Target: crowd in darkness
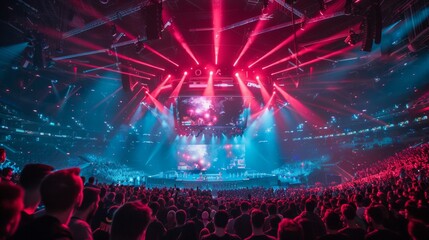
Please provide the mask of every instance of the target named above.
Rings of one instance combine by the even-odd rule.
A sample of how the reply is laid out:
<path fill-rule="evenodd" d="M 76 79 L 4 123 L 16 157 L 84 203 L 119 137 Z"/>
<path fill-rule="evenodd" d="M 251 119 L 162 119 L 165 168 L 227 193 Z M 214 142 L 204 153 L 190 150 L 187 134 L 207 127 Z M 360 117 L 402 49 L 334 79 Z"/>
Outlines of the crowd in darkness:
<path fill-rule="evenodd" d="M 429 143 L 413 148 L 409 148 L 365 170 L 358 179 L 332 187 L 274 189 L 262 188 L 229 190 L 214 192 L 196 189 L 160 188 L 149 189 L 144 187 L 101 184 L 96 182 L 94 177 L 85 178 L 80 175 L 80 169 L 74 168 L 55 170 L 50 165 L 40 164 L 29 164 L 24 167 L 16 183 L 12 182 L 12 170 L 3 168 L 0 186 L 0 240 L 42 239 L 109 240 L 135 240 L 139 239 L 160 240 L 264 239 L 297 239 L 301 240 L 324 239 L 369 239 L 410 239 L 414 240 L 429 239 L 429 179 L 426 174 L 429 169 Z"/>

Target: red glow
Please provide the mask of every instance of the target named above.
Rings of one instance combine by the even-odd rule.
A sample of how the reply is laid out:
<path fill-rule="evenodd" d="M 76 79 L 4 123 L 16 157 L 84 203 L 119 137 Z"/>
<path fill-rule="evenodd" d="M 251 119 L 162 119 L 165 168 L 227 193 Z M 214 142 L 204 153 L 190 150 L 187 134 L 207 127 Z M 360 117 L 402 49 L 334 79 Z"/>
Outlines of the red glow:
<path fill-rule="evenodd" d="M 160 67 L 155 66 L 148 63 L 143 62 L 126 56 L 118 53 L 118 57 L 122 59 L 142 65 L 149 67 L 154 68 L 158 70 L 165 71 L 165 69 Z"/>
<path fill-rule="evenodd" d="M 269 100 L 270 96 L 267 90 L 261 81 L 259 76 L 256 77 L 258 83 L 261 87 L 261 92 L 265 105 Z"/>
<path fill-rule="evenodd" d="M 322 126 L 325 122 L 316 114 L 298 100 L 279 87 L 275 86 L 275 88 L 285 99 L 290 105 L 293 109 L 295 109 L 298 114 L 304 119 L 311 123 L 312 123 L 313 126 Z"/>
<path fill-rule="evenodd" d="M 157 98 L 157 97 L 163 88 L 171 77 L 170 73 L 161 84 L 159 84 L 155 90 L 153 90 L 151 95 L 155 98 Z"/>
<path fill-rule="evenodd" d="M 186 71 L 185 70 L 184 75 L 187 75 L 189 73 Z"/>
<path fill-rule="evenodd" d="M 247 40 L 247 41 L 239 55 L 235 61 L 233 65 L 235 67 L 238 63 L 241 58 L 247 51 L 255 40 L 257 35 L 251 35 Z M 258 32 L 263 29 L 266 24 L 269 21 L 264 21 L 258 20 L 258 21 L 253 31 L 251 32 Z M 268 15 L 269 15 L 273 12 L 274 8 L 269 6 L 274 6 L 274 4 L 269 4 L 267 9 L 266 10 L 265 14 Z M 250 69 L 250 66 L 249 67 Z"/>
<path fill-rule="evenodd" d="M 122 74 L 131 76 L 142 79 L 150 80 L 150 78 L 127 72 L 121 71 L 115 69 L 109 68 L 105 68 L 98 66 L 93 65 L 84 63 L 82 62 L 76 62 L 76 64 L 83 66 L 92 68 L 96 68 L 104 70 L 109 72 L 113 72 Z M 77 69 L 76 65 L 73 69 L 73 70 L 76 75 L 77 71 Z"/>
<path fill-rule="evenodd" d="M 179 67 L 179 65 L 165 56 L 160 53 L 151 47 L 145 44 L 145 49 L 147 49 L 156 55 L 160 57 L 169 62 L 177 67 Z"/>
<path fill-rule="evenodd" d="M 180 91 L 182 87 L 182 86 L 187 74 L 187 72 L 185 72 L 185 73 L 182 77 L 178 84 L 171 94 L 170 97 L 178 97 Z"/>
<path fill-rule="evenodd" d="M 157 99 L 147 92 L 146 93 L 149 98 L 154 104 L 158 111 L 162 113 L 166 113 L 165 111 L 167 110 L 165 109 L 163 104 L 157 100 Z"/>
<path fill-rule="evenodd" d="M 221 23 L 222 5 L 222 1 L 220 0 L 213 0 L 212 2 L 213 22 L 213 31 L 215 59 L 215 63 L 217 66 L 218 62 L 219 55 L 220 41 Z"/>
<path fill-rule="evenodd" d="M 250 68 L 255 65 L 255 64 L 259 62 L 276 52 L 281 48 L 289 43 L 293 41 L 294 37 L 293 33 L 292 35 L 279 44 L 264 55 L 248 66 Z M 304 33 L 304 32 L 300 31 L 302 32 L 297 32 L 297 37 Z"/>
<path fill-rule="evenodd" d="M 213 73 L 211 70 L 210 75 L 208 81 L 207 86 L 203 94 L 205 96 L 214 96 L 214 92 L 213 79 Z"/>
<path fill-rule="evenodd" d="M 195 62 L 198 66 L 200 64 L 191 50 L 189 46 L 185 40 L 182 34 L 176 29 L 175 24 L 173 21 L 171 28 L 170 26 L 168 29 L 167 29 L 174 38 L 182 47 L 187 53 Z M 163 18 L 166 19 L 170 19 L 171 17 L 168 12 L 168 10 L 164 11 L 163 12 Z"/>
<path fill-rule="evenodd" d="M 238 77 L 239 77 L 239 73 L 235 73 L 235 76 Z"/>
<path fill-rule="evenodd" d="M 333 52 L 318 58 L 312 60 L 301 64 L 300 65 L 299 67 L 305 66 L 316 62 L 321 61 L 321 59 L 323 59 L 330 58 L 330 57 L 338 55 L 348 51 L 353 48 L 353 46 L 349 46 L 349 47 L 343 49 L 335 52 Z M 297 68 L 297 66 L 293 66 L 286 69 L 281 70 L 273 73 L 270 74 L 273 75 L 274 75 L 292 70 Z"/>

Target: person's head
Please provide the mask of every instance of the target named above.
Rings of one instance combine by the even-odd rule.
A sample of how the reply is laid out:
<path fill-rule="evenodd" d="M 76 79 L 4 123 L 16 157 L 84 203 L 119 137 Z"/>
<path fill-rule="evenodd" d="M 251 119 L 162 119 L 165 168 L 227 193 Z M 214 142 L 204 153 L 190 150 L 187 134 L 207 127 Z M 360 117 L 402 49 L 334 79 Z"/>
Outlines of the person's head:
<path fill-rule="evenodd" d="M 257 209 L 255 210 L 253 210 L 251 214 L 251 224 L 253 229 L 261 229 L 263 227 L 264 223 L 264 218 L 265 218 L 264 214 L 261 210 Z"/>
<path fill-rule="evenodd" d="M 90 178 L 89 176 L 88 183 L 93 184 L 94 184 L 95 180 L 95 179 L 92 175 Z"/>
<path fill-rule="evenodd" d="M 60 170 L 52 173 L 46 176 L 43 180 L 40 187 L 41 198 L 46 207 L 46 211 L 52 213 L 58 213 L 68 211 L 73 209 L 81 204 L 83 196 L 82 192 L 83 188 L 82 182 L 79 176 L 80 170 L 79 168 L 70 168 L 68 169 Z"/>
<path fill-rule="evenodd" d="M 286 218 L 284 218 L 279 224 L 277 235 L 277 239 L 280 240 L 304 240 L 303 233 L 301 226 L 293 220 Z"/>
<path fill-rule="evenodd" d="M 2 148 L 0 148 L 0 163 L 2 163 L 6 161 L 6 150 Z"/>
<path fill-rule="evenodd" d="M 114 215 L 111 228 L 111 240 L 137 240 L 141 239 L 144 235 L 147 227 L 151 219 L 151 209 L 138 201 L 126 203 L 117 210 Z"/>
<path fill-rule="evenodd" d="M 176 212 L 173 210 L 169 210 L 171 211 L 168 211 L 166 218 L 166 219 L 168 223 L 176 224 L 177 220 L 176 222 Z"/>
<path fill-rule="evenodd" d="M 20 174 L 19 183 L 24 189 L 26 191 L 31 191 L 33 190 L 39 192 L 40 185 L 43 179 L 55 169 L 52 166 L 44 164 L 26 164 Z"/>
<path fill-rule="evenodd" d="M 178 210 L 176 213 L 176 220 L 178 225 L 183 225 L 185 223 L 187 216 L 186 212 L 183 210 Z"/>
<path fill-rule="evenodd" d="M 12 184 L 0 183 L 0 236 L 8 237 L 14 234 L 19 224 L 21 216 L 20 212 L 24 209 L 23 200 L 24 193 L 21 187 Z"/>
<path fill-rule="evenodd" d="M 308 198 L 305 202 L 305 210 L 309 212 L 314 212 L 314 208 L 315 209 L 317 205 L 316 201 L 313 201 L 315 200 L 309 198 L 309 200 Z"/>
<path fill-rule="evenodd" d="M 13 173 L 13 169 L 9 167 L 4 167 L 6 168 L 3 168 L 1 173 L 2 175 L 2 180 L 6 181 L 8 182 L 12 180 Z"/>
<path fill-rule="evenodd" d="M 268 211 L 269 215 L 273 215 L 277 213 L 277 206 L 274 204 L 269 204 L 268 207 Z"/>
<path fill-rule="evenodd" d="M 202 212 L 202 213 L 201 217 L 203 221 L 209 221 L 210 220 L 210 216 L 208 212 L 206 211 Z"/>
<path fill-rule="evenodd" d="M 240 207 L 240 208 L 242 212 L 243 213 L 248 212 L 250 209 L 250 203 L 246 201 L 242 201 Z"/>
<path fill-rule="evenodd" d="M 124 203 L 125 197 L 123 193 L 117 193 L 114 198 L 114 203 L 117 205 L 122 205 Z"/>
<path fill-rule="evenodd" d="M 196 225 L 194 221 L 190 220 L 191 221 L 186 222 L 182 229 L 182 232 L 179 237 L 178 240 L 197 240 L 198 238 L 198 234 L 200 234 L 196 232 Z"/>
<path fill-rule="evenodd" d="M 229 217 L 228 218 L 228 213 L 224 210 L 220 210 L 218 211 L 217 211 L 214 217 L 214 223 L 215 227 L 225 229 L 227 225 Z"/>
<path fill-rule="evenodd" d="M 156 216 L 159 210 L 160 206 L 158 202 L 150 202 L 149 205 L 150 209 L 151 207 L 152 212 L 152 216 Z"/>
<path fill-rule="evenodd" d="M 204 228 L 200 231 L 199 235 L 199 239 L 201 239 L 205 236 L 209 235 L 210 233 L 209 229 L 205 228 Z"/>
<path fill-rule="evenodd" d="M 273 229 L 278 229 L 278 226 L 281 221 L 281 219 L 279 215 L 273 215 L 275 216 L 271 217 L 270 222 L 270 227 Z"/>
<path fill-rule="evenodd" d="M 327 229 L 333 231 L 341 230 L 342 226 L 340 215 L 333 211 L 327 211 L 323 219 Z"/>
<path fill-rule="evenodd" d="M 88 218 L 91 218 L 95 213 L 98 208 L 98 204 L 100 199 L 100 195 L 99 197 L 100 190 L 96 188 L 89 187 L 85 187 L 83 191 L 83 199 L 82 203 L 77 209 L 77 211 L 82 212 L 86 212 Z"/>
<path fill-rule="evenodd" d="M 408 234 L 411 236 L 412 240 L 422 240 L 427 239 L 427 237 L 429 234 L 429 226 L 425 225 L 423 222 L 416 220 L 410 220 L 408 224 Z"/>
<path fill-rule="evenodd" d="M 356 215 L 356 209 L 352 206 L 349 204 L 343 204 L 341 207 L 341 213 L 344 220 L 351 221 L 355 219 Z"/>
<path fill-rule="evenodd" d="M 380 206 L 369 206 L 365 211 L 365 220 L 369 223 L 375 225 L 379 225 L 383 224 L 384 217 L 383 216 L 383 211 Z"/>
<path fill-rule="evenodd" d="M 195 206 L 191 206 L 193 207 L 190 207 L 188 211 L 189 215 L 189 218 L 193 218 L 197 216 L 198 210 Z"/>

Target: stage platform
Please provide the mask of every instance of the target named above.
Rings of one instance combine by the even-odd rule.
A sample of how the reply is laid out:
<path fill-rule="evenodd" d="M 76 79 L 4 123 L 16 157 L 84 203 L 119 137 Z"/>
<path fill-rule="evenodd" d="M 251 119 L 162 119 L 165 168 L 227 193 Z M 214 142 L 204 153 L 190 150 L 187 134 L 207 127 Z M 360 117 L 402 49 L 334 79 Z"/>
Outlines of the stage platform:
<path fill-rule="evenodd" d="M 202 189 L 218 190 L 225 189 L 234 189 L 258 187 L 271 187 L 278 186 L 278 177 L 275 175 L 263 173 L 258 173 L 254 172 L 250 173 L 245 172 L 208 174 L 202 172 L 198 173 L 192 172 L 166 172 L 151 176 L 146 178 L 146 186 L 150 188 L 161 187 L 197 188 Z"/>

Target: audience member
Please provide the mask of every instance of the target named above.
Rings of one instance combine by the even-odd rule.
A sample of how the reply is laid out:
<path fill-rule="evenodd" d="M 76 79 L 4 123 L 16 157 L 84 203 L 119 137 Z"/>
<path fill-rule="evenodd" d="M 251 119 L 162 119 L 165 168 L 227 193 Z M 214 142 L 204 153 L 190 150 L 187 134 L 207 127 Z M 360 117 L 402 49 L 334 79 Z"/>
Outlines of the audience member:
<path fill-rule="evenodd" d="M 40 190 L 40 186 L 43 179 L 55 169 L 51 166 L 43 164 L 26 164 L 21 172 L 19 180 L 19 184 L 24 190 L 24 208 L 21 214 L 21 220 L 19 226 L 18 231 L 24 226 L 30 223 L 34 220 L 34 215 L 40 203 L 41 199 Z"/>
<path fill-rule="evenodd" d="M 0 240 L 4 240 L 10 238 L 14 234 L 18 227 L 20 220 L 21 216 L 21 212 L 24 207 L 23 199 L 24 195 L 24 192 L 21 187 L 14 185 L 6 183 L 0 183 Z"/>
<path fill-rule="evenodd" d="M 240 238 L 244 239 L 248 237 L 252 234 L 251 222 L 251 218 L 249 214 L 250 208 L 250 203 L 246 201 L 242 201 L 241 205 L 240 206 L 241 211 L 241 215 L 235 219 L 234 227 L 234 231 Z"/>
<path fill-rule="evenodd" d="M 280 240 L 303 240 L 304 238 L 304 234 L 302 229 L 300 225 L 293 220 L 292 220 L 288 218 L 284 218 L 280 223 L 278 229 L 277 239 Z"/>
<path fill-rule="evenodd" d="M 59 239 L 64 240 L 69 239 L 73 239 L 70 231 L 67 226 L 73 213 L 75 208 L 80 206 L 83 196 L 82 192 L 83 186 L 81 179 L 79 176 L 80 170 L 79 168 L 71 168 L 69 169 L 60 170 L 47 175 L 42 182 L 40 188 L 41 199 L 45 206 L 46 210 L 45 215 L 36 219 L 23 228 L 15 237 L 15 239 L 21 239 L 46 240 Z"/>
<path fill-rule="evenodd" d="M 117 209 L 114 215 L 111 228 L 110 236 L 110 240 L 137 240 L 144 239 L 146 229 L 151 219 L 151 209 L 140 202 L 136 201 L 126 203 Z"/>
<path fill-rule="evenodd" d="M 226 228 L 228 221 L 228 213 L 224 210 L 221 210 L 217 211 L 214 217 L 214 223 L 215 229 L 213 233 L 202 238 L 204 240 L 237 240 L 241 239 L 241 238 L 235 235 L 230 234 L 226 232 Z"/>
<path fill-rule="evenodd" d="M 245 239 L 248 240 L 275 240 L 275 238 L 267 235 L 264 233 L 263 229 L 265 217 L 264 213 L 260 210 L 256 209 L 252 211 L 251 215 L 252 235 Z"/>
<path fill-rule="evenodd" d="M 88 240 L 92 240 L 93 238 L 92 232 L 91 228 L 89 224 L 91 221 L 95 213 L 98 208 L 99 198 L 100 200 L 99 194 L 100 190 L 96 188 L 89 187 L 85 187 L 83 191 L 83 200 L 81 206 L 77 207 L 75 212 L 69 223 L 69 227 L 73 237 L 73 239 Z"/>

